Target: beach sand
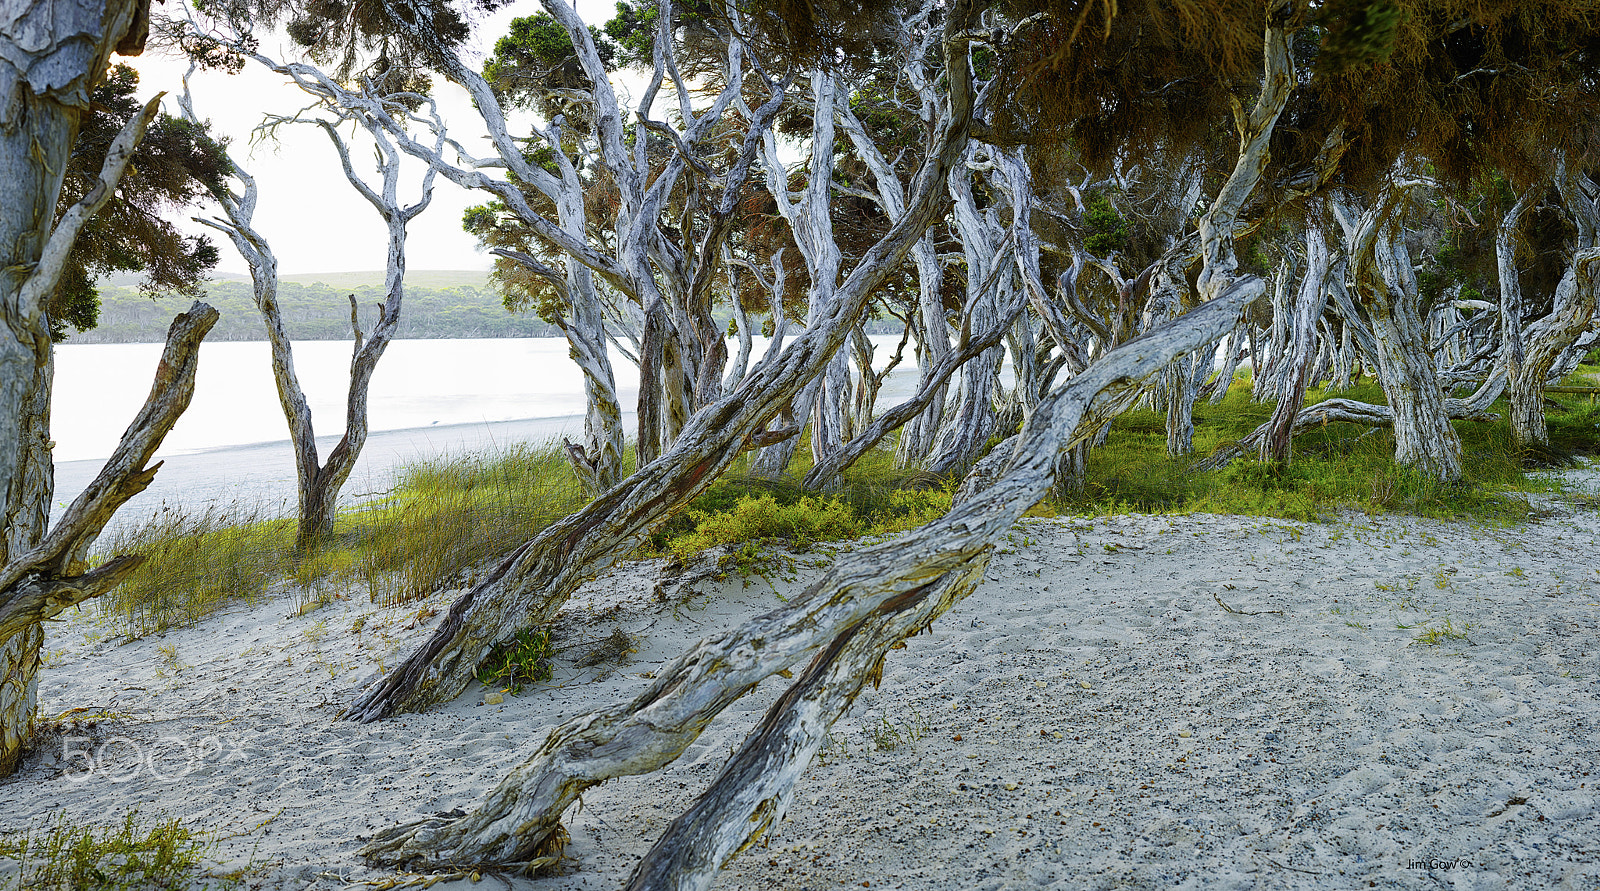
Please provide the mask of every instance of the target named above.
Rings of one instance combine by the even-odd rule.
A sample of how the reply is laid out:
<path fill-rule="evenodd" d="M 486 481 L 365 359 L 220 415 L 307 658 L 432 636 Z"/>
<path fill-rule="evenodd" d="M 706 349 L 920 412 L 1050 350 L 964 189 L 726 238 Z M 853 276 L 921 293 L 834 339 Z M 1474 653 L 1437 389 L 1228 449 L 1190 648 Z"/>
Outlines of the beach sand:
<path fill-rule="evenodd" d="M 887 661 L 881 687 L 867 690 L 798 785 L 788 814 L 769 837 L 727 864 L 717 889 L 1352 888 L 1600 888 L 1597 742 L 1600 738 L 1600 511 L 1554 498 L 1538 520 L 1512 527 L 1355 514 L 1322 524 L 1202 515 L 1023 521 L 1008 537 L 979 590 Z M 162 636 L 120 644 L 88 608 L 50 627 L 41 715 L 105 711 L 118 717 L 53 735 L 0 790 L 0 831 L 115 819 L 126 808 L 174 816 L 218 834 L 216 871 L 247 867 L 249 888 L 331 888 L 387 878 L 353 856 L 370 833 L 420 815 L 470 808 L 558 722 L 637 693 L 689 640 L 781 605 L 828 561 L 819 549 L 772 577 L 659 587 L 657 563 L 628 564 L 587 585 L 561 613 L 555 681 L 489 706 L 479 685 L 437 711 L 361 726 L 332 720 L 363 679 L 419 641 L 455 592 L 396 609 L 376 608 L 362 592 L 301 616 L 290 592 Z M 669 769 L 592 789 L 565 819 L 572 835 L 566 874 L 511 884 L 531 889 L 615 889 L 661 832 L 705 787 L 787 682 L 776 675 L 732 707 Z M 638 652 L 580 667 L 617 628 L 635 637 Z M 1572 474 L 1593 492 L 1596 473 Z"/>

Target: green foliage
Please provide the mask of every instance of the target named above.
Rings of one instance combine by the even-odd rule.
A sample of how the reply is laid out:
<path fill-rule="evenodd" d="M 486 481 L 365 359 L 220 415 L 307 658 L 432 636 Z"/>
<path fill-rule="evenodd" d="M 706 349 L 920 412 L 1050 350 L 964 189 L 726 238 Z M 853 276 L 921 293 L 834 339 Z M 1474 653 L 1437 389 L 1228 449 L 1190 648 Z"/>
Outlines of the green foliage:
<path fill-rule="evenodd" d="M 1285 468 L 1244 458 L 1219 471 L 1194 472 L 1192 458 L 1169 458 L 1165 452 L 1164 414 L 1138 409 L 1118 418 L 1106 443 L 1090 454 L 1086 484 L 1080 492 L 1048 503 L 1050 508 L 1061 513 L 1097 514 L 1128 511 L 1184 513 L 1195 512 L 1282 517 L 1313 522 L 1339 510 L 1406 513 L 1443 518 L 1475 517 L 1513 521 L 1525 518 L 1531 509 L 1514 491 L 1541 485 L 1524 476 L 1517 448 L 1505 423 L 1456 422 L 1466 455 L 1467 480 L 1459 484 L 1446 484 L 1393 463 L 1394 439 L 1389 431 L 1335 423 L 1296 437 L 1292 462 Z M 1196 404 L 1194 445 L 1200 456 L 1245 437 L 1270 416 L 1272 405 L 1250 401 L 1248 384 L 1237 380 L 1222 405 Z M 1382 404 L 1381 390 L 1370 382 L 1338 395 Z M 1315 390 L 1308 393 L 1308 405 L 1333 395 Z M 1552 431 L 1561 424 L 1552 412 Z"/>
<path fill-rule="evenodd" d="M 1406 17 L 1406 11 L 1393 3 L 1382 0 L 1347 0 L 1324 4 L 1317 21 L 1324 35 L 1316 59 L 1318 73 L 1336 73 L 1362 66 L 1376 65 L 1387 61 L 1393 52 L 1400 27 Z"/>
<path fill-rule="evenodd" d="M 747 570 L 763 562 L 761 548 L 776 544 L 802 551 L 820 542 L 902 532 L 922 525 L 948 512 L 953 497 L 947 483 L 891 469 L 892 457 L 886 450 L 867 456 L 848 472 L 840 492 L 818 495 L 806 492 L 792 479 L 768 479 L 741 475 L 736 468 L 695 499 L 683 513 L 671 519 L 650 537 L 650 550 L 682 560 L 718 545 L 744 545 L 730 554 L 729 562 Z M 792 470 L 802 474 L 810 462 L 809 449 L 798 450 Z"/>
<path fill-rule="evenodd" d="M 484 685 L 504 685 L 503 692 L 518 695 L 526 685 L 548 681 L 552 675 L 551 657 L 553 653 L 549 629 L 520 630 L 510 639 L 496 646 L 477 672 L 477 680 Z"/>
<path fill-rule="evenodd" d="M 94 277 L 116 272 L 137 272 L 143 276 L 141 287 L 146 293 L 169 292 L 198 297 L 204 277 L 220 258 L 214 243 L 200 235 L 186 235 L 163 215 L 180 211 L 221 190 L 232 168 L 226 158 L 226 142 L 212 139 L 205 126 L 162 114 L 150 123 L 111 199 L 84 227 L 69 254 L 63 273 L 47 308 L 53 340 L 64 340 L 69 329 L 91 330 L 97 322 L 99 297 Z M 92 93 L 92 110 L 80 127 L 56 209 L 57 219 L 98 185 L 101 166 L 118 131 L 141 111 L 143 103 L 137 99 L 138 73 L 126 65 L 115 65 Z"/>
<path fill-rule="evenodd" d="M 509 34 L 498 39 L 491 57 L 484 63 L 483 76 L 501 99 L 513 106 L 537 106 L 546 112 L 556 107 L 545 101 L 553 89 L 588 89 L 591 85 L 584 71 L 567 30 L 547 13 L 541 12 L 512 20 Z M 602 64 L 608 70 L 613 69 L 618 48 L 601 30 L 590 26 L 589 30 Z"/>
<path fill-rule="evenodd" d="M 120 826 L 82 827 L 70 824 L 62 814 L 43 836 L 28 833 L 0 838 L 0 857 L 16 861 L 19 871 L 18 889 L 72 889 L 76 891 L 120 891 L 124 889 L 176 889 L 192 887 L 197 878 L 196 870 L 208 847 L 177 819 L 158 821 L 146 828 L 135 811 L 127 812 Z"/>
<path fill-rule="evenodd" d="M 637 6 L 626 2 L 617 2 L 617 15 L 606 23 L 603 28 L 604 33 L 616 46 L 620 64 L 628 65 L 648 66 L 652 64 L 655 32 L 659 15 L 659 7 L 649 3 L 642 3 Z M 681 10 L 676 10 L 680 18 L 684 15 Z"/>
<path fill-rule="evenodd" d="M 1107 196 L 1100 194 L 1092 194 L 1086 204 L 1084 223 L 1087 233 L 1084 240 L 1085 251 L 1097 256 L 1104 256 L 1126 248 L 1130 230 L 1130 223 L 1119 214 Z"/>

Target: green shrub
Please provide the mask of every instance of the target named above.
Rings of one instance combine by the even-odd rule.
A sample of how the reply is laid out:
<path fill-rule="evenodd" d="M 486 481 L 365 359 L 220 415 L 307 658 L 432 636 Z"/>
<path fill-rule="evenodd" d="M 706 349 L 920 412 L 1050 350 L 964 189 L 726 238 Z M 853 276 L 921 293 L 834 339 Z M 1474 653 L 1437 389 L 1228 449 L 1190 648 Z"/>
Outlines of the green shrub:
<path fill-rule="evenodd" d="M 780 542 L 796 550 L 805 550 L 817 542 L 853 538 L 861 535 L 862 527 L 853 510 L 846 504 L 835 499 L 804 497 L 792 504 L 780 504 L 770 493 L 754 497 L 745 496 L 732 505 L 731 509 L 719 512 L 689 511 L 689 519 L 695 523 L 693 532 L 672 539 L 668 545 L 670 552 L 681 561 L 717 545 L 757 542 Z"/>
<path fill-rule="evenodd" d="M 505 684 L 503 691 L 517 696 L 525 685 L 547 681 L 552 675 L 551 657 L 553 653 L 549 629 L 520 630 L 513 638 L 498 645 L 484 662 L 476 675 L 479 682 L 488 685 Z"/>
<path fill-rule="evenodd" d="M 179 889 L 193 886 L 199 861 L 208 847 L 176 819 L 159 821 L 147 828 L 141 824 L 136 810 L 127 812 L 120 826 L 93 828 L 70 825 L 62 815 L 42 837 L 28 833 L 0 838 L 0 857 L 16 861 L 19 874 L 17 887 L 32 889 L 72 889 L 76 891 L 119 891 L 123 889 Z"/>

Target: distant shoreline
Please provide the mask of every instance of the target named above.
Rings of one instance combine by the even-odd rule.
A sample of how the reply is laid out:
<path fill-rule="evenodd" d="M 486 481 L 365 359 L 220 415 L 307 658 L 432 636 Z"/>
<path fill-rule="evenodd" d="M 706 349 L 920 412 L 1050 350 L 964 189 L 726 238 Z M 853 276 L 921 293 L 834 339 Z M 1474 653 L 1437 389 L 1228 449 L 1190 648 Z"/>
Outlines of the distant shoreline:
<path fill-rule="evenodd" d="M 293 456 L 288 438 L 280 440 L 217 447 L 157 456 L 162 465 L 149 489 L 132 499 L 112 520 L 106 531 L 137 524 L 153 516 L 164 505 L 190 512 L 238 505 L 273 516 L 292 516 L 297 495 Z M 372 432 L 340 500 L 345 507 L 392 488 L 397 470 L 407 465 L 445 456 L 466 456 L 524 443 L 542 443 L 582 435 L 583 415 L 444 424 Z M 106 458 L 65 461 L 55 465 L 55 494 L 52 516 L 53 521 L 98 473 Z M 340 434 L 317 438 L 319 453 L 324 456 L 338 442 Z M 634 413 L 624 413 L 622 422 L 628 430 L 637 424 Z"/>

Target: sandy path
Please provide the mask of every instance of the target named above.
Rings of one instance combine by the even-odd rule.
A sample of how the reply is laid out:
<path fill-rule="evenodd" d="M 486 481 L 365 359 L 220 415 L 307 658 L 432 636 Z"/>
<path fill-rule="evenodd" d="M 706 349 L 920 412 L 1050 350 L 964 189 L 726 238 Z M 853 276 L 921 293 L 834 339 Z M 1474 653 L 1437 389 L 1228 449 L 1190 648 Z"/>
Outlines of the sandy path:
<path fill-rule="evenodd" d="M 1282 888 L 1600 888 L 1596 742 L 1600 737 L 1600 573 L 1595 562 L 1600 513 L 1559 504 L 1541 521 L 1510 528 L 1355 515 L 1325 525 L 1207 516 L 1024 522 L 1012 535 L 980 590 L 888 662 L 881 688 L 865 695 L 804 778 L 776 835 L 728 865 L 719 889 Z M 86 776 L 82 757 L 46 751 L 0 789 L 0 830 L 45 824 L 59 807 L 78 820 L 100 819 L 135 804 L 239 835 L 221 842 L 218 857 L 235 867 L 252 862 L 251 886 L 301 888 L 379 877 L 351 857 L 360 836 L 416 813 L 468 808 L 556 722 L 643 688 L 646 675 L 693 637 L 777 605 L 815 571 L 800 565 L 793 580 L 713 583 L 657 601 L 651 566 L 631 566 L 588 586 L 563 614 L 563 656 L 555 684 L 486 707 L 477 689 L 440 711 L 361 728 L 330 721 L 360 678 L 426 630 L 405 627 L 418 608 L 378 610 L 359 595 L 294 619 L 289 595 L 160 638 L 113 646 L 87 615 L 52 630 L 42 712 L 101 707 L 126 716 L 53 747 L 101 756 Z M 662 829 L 704 787 L 785 682 L 775 677 L 733 708 L 671 769 L 592 790 L 570 823 L 575 866 L 567 875 L 516 886 L 543 889 L 615 888 Z M 640 651 L 624 664 L 575 665 L 616 627 L 638 635 Z"/>

